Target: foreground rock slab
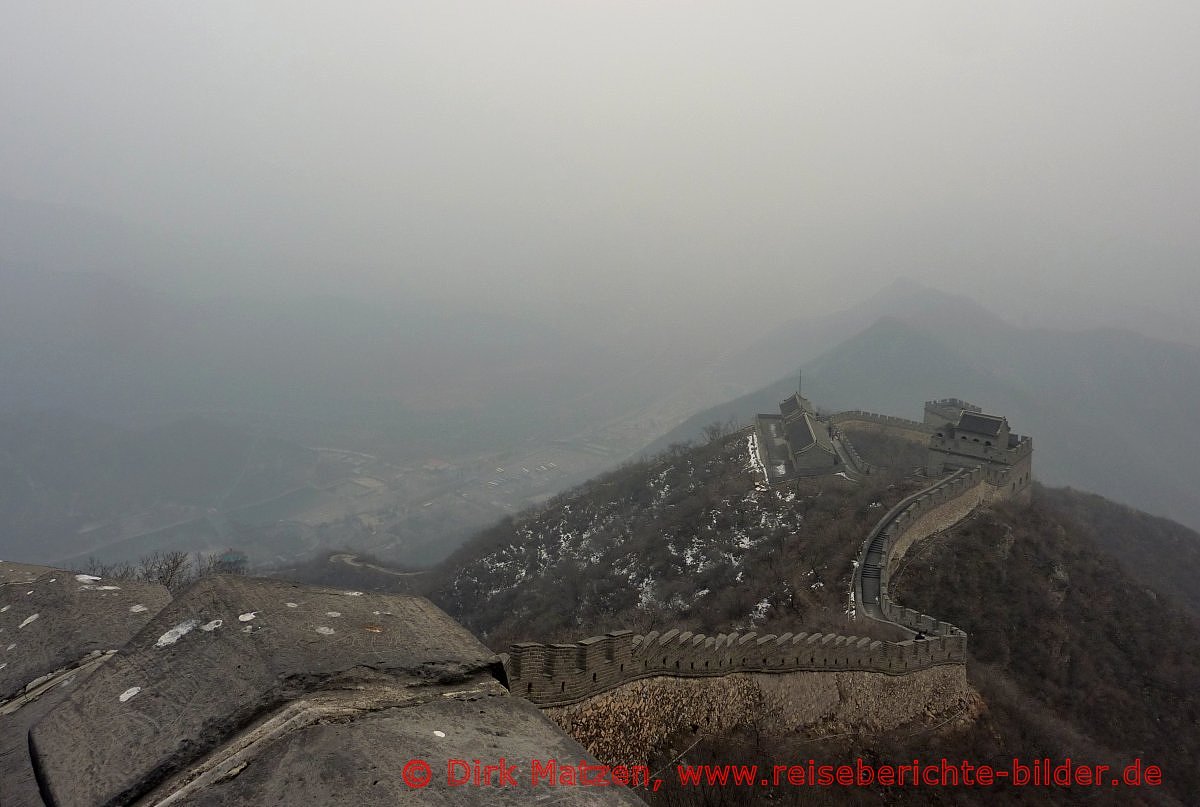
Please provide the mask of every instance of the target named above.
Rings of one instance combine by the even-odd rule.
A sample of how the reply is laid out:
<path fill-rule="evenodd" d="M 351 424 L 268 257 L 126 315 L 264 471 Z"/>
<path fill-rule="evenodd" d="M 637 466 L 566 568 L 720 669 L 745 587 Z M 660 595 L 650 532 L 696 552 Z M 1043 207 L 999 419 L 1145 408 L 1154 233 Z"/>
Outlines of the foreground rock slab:
<path fill-rule="evenodd" d="M 558 804 L 640 804 L 625 788 L 543 787 L 531 793 L 531 766 L 554 759 L 568 765 L 596 761 L 528 702 L 509 696 L 500 660 L 467 631 L 423 598 L 307 587 L 274 580 L 221 576 L 204 578 L 162 609 L 114 656 L 43 709 L 25 731 L 41 803 L 66 807 L 127 804 L 385 804 L 410 803 L 525 804 L 535 800 Z M 497 763 L 503 757 L 525 774 L 518 787 L 486 787 L 447 776 L 457 760 Z M 422 765 L 428 765 L 429 778 L 421 782 Z"/>
<path fill-rule="evenodd" d="M 48 568 L 0 562 L 0 703 L 10 700 L 38 678 L 73 665 L 91 653 L 102 653 L 120 648 L 150 620 L 170 599 L 168 591 L 160 585 L 101 580 L 97 577 Z"/>
<path fill-rule="evenodd" d="M 0 562 L 0 807 L 39 807 L 44 803 L 35 778 L 28 737 L 29 729 L 43 718 L 145 626 L 170 599 L 167 589 L 155 584 L 111 581 L 46 567 Z"/>

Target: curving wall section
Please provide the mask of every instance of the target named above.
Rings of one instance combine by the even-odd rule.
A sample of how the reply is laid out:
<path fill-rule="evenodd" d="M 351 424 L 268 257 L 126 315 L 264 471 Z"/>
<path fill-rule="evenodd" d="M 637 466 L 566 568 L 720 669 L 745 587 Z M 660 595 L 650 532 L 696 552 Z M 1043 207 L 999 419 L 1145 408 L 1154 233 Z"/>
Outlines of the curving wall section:
<path fill-rule="evenodd" d="M 966 657 L 966 636 L 960 632 L 923 641 L 887 642 L 868 638 L 827 633 L 792 633 L 759 635 L 755 632 L 723 634 L 711 636 L 673 630 L 641 636 L 623 630 L 569 644 L 522 643 L 512 646 L 512 653 L 502 656 L 511 691 L 543 707 L 569 705 L 638 679 L 659 676 L 691 678 L 716 677 L 739 673 L 837 672 L 855 670 L 898 675 L 946 664 L 964 664 Z"/>
<path fill-rule="evenodd" d="M 833 426 L 848 423 L 859 423 L 874 424 L 896 429 L 918 432 L 924 437 L 934 433 L 933 427 L 921 422 L 898 417 L 859 410 L 848 410 L 832 414 L 828 420 Z"/>
<path fill-rule="evenodd" d="M 885 514 L 869 533 L 860 551 L 853 582 L 856 615 L 895 625 L 928 636 L 966 638 L 962 631 L 949 623 L 896 604 L 888 594 L 889 579 L 907 550 L 913 543 L 956 524 L 988 498 L 991 491 L 987 481 L 987 473 L 981 466 L 970 470 L 961 469 L 903 500 Z"/>
<path fill-rule="evenodd" d="M 842 433 L 838 433 L 834 438 L 835 445 L 840 445 L 847 459 L 852 470 L 860 475 L 869 475 L 874 471 L 874 467 L 864 460 L 846 434 Z"/>
<path fill-rule="evenodd" d="M 1022 455 L 1024 462 L 1010 469 L 978 467 L 959 469 L 901 501 L 879 520 L 865 538 L 853 576 L 853 594 L 856 618 L 868 618 L 897 626 L 914 638 L 896 642 L 827 633 L 793 633 L 759 635 L 755 632 L 707 635 L 675 630 L 641 636 L 625 630 L 566 644 L 524 643 L 513 645 L 509 654 L 501 655 L 511 691 L 543 707 L 568 706 L 638 679 L 662 676 L 685 678 L 719 677 L 736 673 L 765 673 L 865 671 L 898 676 L 946 664 L 965 665 L 967 635 L 955 625 L 895 603 L 888 594 L 889 580 L 907 549 L 914 543 L 957 524 L 987 500 L 1015 495 L 1028 487 L 1028 455 Z M 930 434 L 933 428 L 915 421 L 853 410 L 832 415 L 831 423 L 870 422 Z M 861 461 L 848 440 L 841 443 L 851 457 Z"/>

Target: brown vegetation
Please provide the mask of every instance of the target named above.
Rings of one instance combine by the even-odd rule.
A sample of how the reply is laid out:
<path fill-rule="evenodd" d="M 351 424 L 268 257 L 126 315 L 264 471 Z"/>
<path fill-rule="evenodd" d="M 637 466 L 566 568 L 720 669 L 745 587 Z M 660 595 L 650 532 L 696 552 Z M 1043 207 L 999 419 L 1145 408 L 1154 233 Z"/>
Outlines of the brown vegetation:
<path fill-rule="evenodd" d="M 769 709 L 711 723 L 721 730 L 703 731 L 694 720 L 656 737 L 651 767 L 671 771 L 679 762 L 782 764 L 865 761 L 898 764 L 946 758 L 1008 766 L 1014 756 L 1123 766 L 1136 757 L 1163 766 L 1167 783 L 1151 790 L 991 788 L 672 788 L 639 794 L 654 805 L 825 804 L 957 805 L 1012 804 L 1189 804 L 1200 787 L 1194 760 L 1200 751 L 1200 625 L 1174 599 L 1147 586 L 1171 563 L 1176 587 L 1199 571 L 1194 532 L 1083 494 L 1036 488 L 1032 505 L 1005 503 L 913 548 L 893 582 L 893 594 L 903 604 L 944 618 L 968 631 L 969 681 L 982 696 L 950 714 L 928 714 L 899 727 L 830 731 L 820 736 L 778 728 Z M 573 640 L 612 628 L 718 630 L 752 625 L 761 632 L 809 629 L 847 630 L 843 612 L 852 558 L 866 532 L 884 511 L 921 483 L 881 473 L 855 487 L 836 477 L 798 481 L 767 491 L 757 490 L 737 438 L 696 449 L 679 448 L 652 461 L 629 466 L 562 496 L 542 510 L 506 522 L 481 535 L 430 580 L 434 598 L 502 651 L 511 640 Z M 920 465 L 903 440 L 854 433 L 850 438 L 869 461 Z M 572 719 L 591 732 L 608 730 L 582 703 Z M 1127 543 L 1131 574 L 1105 548 L 1119 540 Z M 619 746 L 645 734 L 635 727 L 628 736 L 604 735 Z M 644 581 L 652 582 L 653 601 L 638 601 Z M 688 565 L 687 556 L 716 561 Z M 732 551 L 743 537 L 749 548 Z"/>
<path fill-rule="evenodd" d="M 106 579 L 156 583 L 162 585 L 174 593 L 181 590 L 202 577 L 215 573 L 245 574 L 244 566 L 222 563 L 219 555 L 197 553 L 193 555 L 180 551 L 153 551 L 135 563 L 101 563 L 91 558 L 84 572 Z"/>
<path fill-rule="evenodd" d="M 1050 756 L 1142 758 L 1162 766 L 1167 774 L 1167 789 L 1180 797 L 1200 791 L 1200 775 L 1194 763 L 1200 749 L 1200 623 L 1171 599 L 1135 581 L 1115 558 L 1099 548 L 1084 520 L 1066 515 L 1058 502 L 1038 488 L 1031 506 L 1005 504 L 916 549 L 892 588 L 906 606 L 932 609 L 968 632 L 975 677 L 992 708 L 1006 714 L 1011 751 L 1025 755 L 1037 750 Z M 1135 532 L 1139 520 L 1153 528 L 1156 520 L 1146 516 L 1128 521 Z"/>
<path fill-rule="evenodd" d="M 516 641 L 574 641 L 596 632 L 624 628 L 638 632 L 679 627 L 706 633 L 751 628 L 766 632 L 824 629 L 844 633 L 864 631 L 848 623 L 846 612 L 852 562 L 869 527 L 891 506 L 920 485 L 877 476 L 858 486 L 839 476 L 798 480 L 768 489 L 757 484 L 741 434 L 696 449 L 684 449 L 618 470 L 561 496 L 541 510 L 503 522 L 478 536 L 429 576 L 426 590 L 432 599 L 500 651 Z"/>
<path fill-rule="evenodd" d="M 917 443 L 906 437 L 901 437 L 876 427 L 864 427 L 845 423 L 841 428 L 862 458 L 873 466 L 897 473 L 904 474 L 925 466 L 927 451 L 925 443 Z"/>

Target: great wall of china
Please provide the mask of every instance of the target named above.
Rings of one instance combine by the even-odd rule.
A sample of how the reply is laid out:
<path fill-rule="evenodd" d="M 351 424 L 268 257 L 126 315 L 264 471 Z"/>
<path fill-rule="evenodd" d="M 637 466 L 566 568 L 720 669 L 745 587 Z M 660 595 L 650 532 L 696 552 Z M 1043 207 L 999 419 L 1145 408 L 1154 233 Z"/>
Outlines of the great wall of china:
<path fill-rule="evenodd" d="M 885 415 L 859 410 L 849 410 L 832 414 L 829 418 L 830 425 L 839 426 L 848 423 L 853 423 L 857 425 L 873 425 L 906 431 L 917 432 L 922 438 L 927 437 L 934 432 L 933 428 L 924 423 L 894 416 Z"/>
<path fill-rule="evenodd" d="M 863 541 L 853 576 L 850 609 L 855 621 L 867 619 L 890 626 L 901 640 L 887 641 L 852 635 L 803 632 L 759 635 L 755 632 L 705 635 L 675 629 L 641 635 L 619 631 L 569 644 L 520 643 L 502 658 L 511 691 L 554 713 L 643 679 L 710 679 L 739 674 L 835 673 L 860 672 L 896 677 L 947 666 L 965 668 L 967 637 L 963 631 L 946 622 L 899 605 L 888 596 L 888 582 L 909 546 L 958 523 L 985 502 L 1024 493 L 1030 484 L 1027 465 L 1016 482 L 1004 471 L 981 467 L 956 470 L 901 501 L 878 521 Z M 902 429 L 930 438 L 936 430 L 923 423 L 856 410 L 831 416 L 830 424 L 862 423 Z M 871 471 L 843 434 L 840 439 L 860 474 Z"/>
<path fill-rule="evenodd" d="M 1015 438 L 1004 451 L 1016 464 L 986 463 L 1001 448 L 984 442 L 961 447 L 984 464 L 952 470 L 890 509 L 867 534 L 859 551 L 849 601 L 856 621 L 881 624 L 871 637 L 818 632 L 699 634 L 674 630 L 640 636 L 624 630 L 570 644 L 522 643 L 500 659 L 428 600 L 417 596 L 346 591 L 270 579 L 223 575 L 206 576 L 174 596 L 160 585 L 129 580 L 105 581 L 91 575 L 0 561 L 0 631 L 12 637 L 0 666 L 0 802 L 35 806 L 133 803 L 256 803 L 269 792 L 281 803 L 400 802 L 412 793 L 406 778 L 378 774 L 426 756 L 437 770 L 455 759 L 492 755 L 499 730 L 510 758 L 643 763 L 679 738 L 719 736 L 751 726 L 770 737 L 803 730 L 816 738 L 879 733 L 922 722 L 929 728 L 971 721 L 983 703 L 966 678 L 967 636 L 952 625 L 904 607 L 889 598 L 888 580 L 911 545 L 959 522 L 987 500 L 1022 494 L 1029 484 L 1030 444 Z M 872 472 L 843 435 L 836 436 L 848 479 Z M 839 423 L 887 423 L 901 420 L 855 412 Z M 614 787 L 604 803 L 635 804 L 636 798 Z M 453 726 L 453 743 L 430 745 L 429 736 L 445 739 Z M 430 787 L 451 799 L 449 785 L 434 781 Z"/>

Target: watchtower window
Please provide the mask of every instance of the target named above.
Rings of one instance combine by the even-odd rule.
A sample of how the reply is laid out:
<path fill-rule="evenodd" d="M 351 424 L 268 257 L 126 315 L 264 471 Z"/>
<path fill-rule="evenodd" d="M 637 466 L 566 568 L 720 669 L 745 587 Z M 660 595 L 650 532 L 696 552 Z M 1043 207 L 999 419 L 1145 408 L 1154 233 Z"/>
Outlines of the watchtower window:
<path fill-rule="evenodd" d="M 991 447 L 993 445 L 991 441 L 985 441 L 985 446 Z"/>

